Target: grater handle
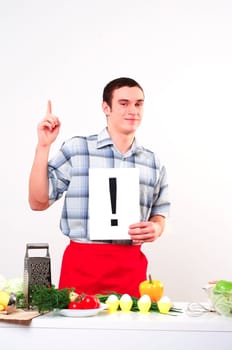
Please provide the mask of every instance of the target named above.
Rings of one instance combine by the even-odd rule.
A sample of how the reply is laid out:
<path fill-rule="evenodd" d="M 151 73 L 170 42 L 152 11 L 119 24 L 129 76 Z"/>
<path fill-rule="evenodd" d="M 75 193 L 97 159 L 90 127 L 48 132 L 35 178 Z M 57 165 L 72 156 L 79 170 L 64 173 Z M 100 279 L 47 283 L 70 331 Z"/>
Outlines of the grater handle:
<path fill-rule="evenodd" d="M 27 243 L 26 246 L 26 251 L 25 258 L 29 257 L 28 256 L 28 253 L 29 249 L 45 249 L 47 250 L 46 255 L 47 257 L 51 256 L 49 254 L 49 247 L 48 243 Z"/>

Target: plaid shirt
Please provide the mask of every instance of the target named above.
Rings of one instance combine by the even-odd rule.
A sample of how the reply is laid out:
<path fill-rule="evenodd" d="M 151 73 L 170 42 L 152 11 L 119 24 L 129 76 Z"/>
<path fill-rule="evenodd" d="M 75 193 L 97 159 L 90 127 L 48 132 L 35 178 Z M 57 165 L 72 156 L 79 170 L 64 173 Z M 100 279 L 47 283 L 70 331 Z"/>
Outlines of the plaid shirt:
<path fill-rule="evenodd" d="M 98 134 L 86 137 L 77 136 L 70 139 L 63 143 L 57 155 L 48 162 L 49 192 L 50 205 L 61 197 L 65 191 L 63 208 L 60 223 L 60 227 L 64 235 L 75 241 L 89 242 L 89 235 L 88 228 L 89 224 L 88 201 L 89 196 L 88 181 L 89 168 L 105 168 L 134 167 L 139 168 L 140 186 L 140 221 L 147 221 L 154 215 L 159 215 L 168 216 L 170 204 L 168 198 L 168 187 L 165 167 L 161 165 L 155 154 L 138 144 L 135 139 L 131 148 L 127 153 L 122 155 L 115 147 L 108 133 L 106 128 Z"/>

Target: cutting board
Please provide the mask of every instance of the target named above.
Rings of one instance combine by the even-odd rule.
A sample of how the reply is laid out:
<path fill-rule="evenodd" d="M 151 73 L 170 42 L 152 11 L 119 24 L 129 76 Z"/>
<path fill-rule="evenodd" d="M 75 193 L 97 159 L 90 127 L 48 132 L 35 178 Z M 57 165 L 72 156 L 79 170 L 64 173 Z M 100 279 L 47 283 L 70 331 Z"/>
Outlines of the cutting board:
<path fill-rule="evenodd" d="M 15 311 L 9 314 L 7 314 L 4 312 L 0 312 L 0 321 L 19 324 L 25 325 L 29 325 L 33 318 L 37 317 L 41 314 L 38 311 L 34 310 L 33 311 L 29 310 L 16 309 Z"/>

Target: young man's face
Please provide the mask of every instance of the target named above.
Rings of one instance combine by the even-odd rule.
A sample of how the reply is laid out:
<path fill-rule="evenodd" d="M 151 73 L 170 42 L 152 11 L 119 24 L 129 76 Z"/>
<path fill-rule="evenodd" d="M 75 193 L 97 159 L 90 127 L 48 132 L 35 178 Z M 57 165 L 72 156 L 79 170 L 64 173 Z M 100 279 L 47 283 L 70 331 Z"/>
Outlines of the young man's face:
<path fill-rule="evenodd" d="M 133 134 L 139 126 L 141 122 L 143 116 L 143 112 L 144 96 L 143 92 L 140 88 L 136 87 L 128 87 L 127 86 L 114 90 L 112 98 L 111 108 L 106 102 L 103 102 L 103 110 L 107 117 L 107 121 L 109 130 L 114 131 L 125 134 Z"/>

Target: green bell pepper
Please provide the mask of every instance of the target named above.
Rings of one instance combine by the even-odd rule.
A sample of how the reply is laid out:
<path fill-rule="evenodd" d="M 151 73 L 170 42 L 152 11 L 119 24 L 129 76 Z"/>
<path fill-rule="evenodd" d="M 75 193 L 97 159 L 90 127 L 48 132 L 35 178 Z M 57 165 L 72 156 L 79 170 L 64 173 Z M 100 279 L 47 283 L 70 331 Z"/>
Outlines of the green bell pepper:
<path fill-rule="evenodd" d="M 230 281 L 225 280 L 221 280 L 217 282 L 215 287 L 214 291 L 219 293 L 226 292 L 232 292 L 232 282 Z"/>

